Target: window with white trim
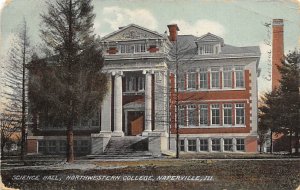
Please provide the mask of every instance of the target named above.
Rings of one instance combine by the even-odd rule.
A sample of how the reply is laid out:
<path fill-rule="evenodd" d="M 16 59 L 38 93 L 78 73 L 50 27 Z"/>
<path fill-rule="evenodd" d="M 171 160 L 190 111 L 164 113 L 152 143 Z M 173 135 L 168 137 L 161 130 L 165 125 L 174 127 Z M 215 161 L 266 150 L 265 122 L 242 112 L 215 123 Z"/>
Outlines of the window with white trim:
<path fill-rule="evenodd" d="M 185 90 L 185 77 L 186 79 L 185 75 L 186 76 L 184 72 L 183 72 L 179 74 L 178 79 L 178 89 L 181 90 Z"/>
<path fill-rule="evenodd" d="M 231 139 L 224 139 L 224 151 L 233 151 L 233 140 Z"/>
<path fill-rule="evenodd" d="M 214 45 L 210 44 L 204 44 L 200 46 L 199 47 L 199 54 L 202 55 L 209 54 L 213 54 L 214 52 Z"/>
<path fill-rule="evenodd" d="M 208 139 L 201 139 L 199 140 L 200 142 L 200 151 L 208 151 Z"/>
<path fill-rule="evenodd" d="M 220 147 L 221 146 L 220 139 L 212 139 L 212 151 L 220 151 L 221 150 Z"/>
<path fill-rule="evenodd" d="M 220 111 L 219 104 L 212 104 L 211 107 L 211 124 L 214 125 L 219 125 L 220 123 Z"/>
<path fill-rule="evenodd" d="M 184 140 L 180 140 L 180 146 L 179 144 L 180 148 L 180 151 L 185 151 L 185 140 L 183 139 Z"/>
<path fill-rule="evenodd" d="M 235 66 L 235 87 L 238 88 L 243 88 L 245 87 L 244 80 L 244 67 L 242 66 Z"/>
<path fill-rule="evenodd" d="M 122 45 L 119 45 L 120 52 L 121 54 L 130 53 L 141 53 L 146 52 L 146 45 L 144 43 L 140 43 L 140 44 Z"/>
<path fill-rule="evenodd" d="M 126 92 L 131 92 L 136 91 L 136 77 L 132 76 L 130 77 L 126 77 Z"/>
<path fill-rule="evenodd" d="M 48 143 L 48 152 L 51 153 L 56 153 L 56 141 L 54 140 L 49 140 Z"/>
<path fill-rule="evenodd" d="M 46 143 L 46 141 L 42 140 L 39 140 L 38 143 L 38 152 L 41 153 L 45 153 L 46 151 L 46 146 L 47 148 Z"/>
<path fill-rule="evenodd" d="M 145 87 L 145 78 L 143 77 L 138 77 L 138 91 L 144 91 Z"/>
<path fill-rule="evenodd" d="M 220 88 L 220 74 L 219 67 L 212 67 L 211 70 L 211 88 Z"/>
<path fill-rule="evenodd" d="M 178 107 L 179 110 L 178 111 L 178 124 L 184 126 L 185 126 L 185 106 L 181 105 L 179 106 Z"/>
<path fill-rule="evenodd" d="M 199 108 L 200 110 L 200 125 L 208 125 L 208 105 L 206 104 L 200 104 Z"/>
<path fill-rule="evenodd" d="M 196 140 L 188 140 L 188 151 L 196 151 Z"/>
<path fill-rule="evenodd" d="M 245 151 L 245 144 L 244 139 L 238 138 L 236 140 L 236 150 L 239 151 Z"/>
<path fill-rule="evenodd" d="M 223 87 L 226 88 L 232 88 L 232 67 L 230 66 L 225 66 L 223 69 Z"/>
<path fill-rule="evenodd" d="M 232 123 L 232 104 L 224 104 L 223 107 L 223 124 L 226 125 L 231 125 Z"/>
<path fill-rule="evenodd" d="M 196 89 L 197 74 L 196 70 L 190 70 L 187 74 L 187 78 L 188 82 L 187 85 L 187 89 Z"/>
<path fill-rule="evenodd" d="M 199 75 L 200 75 L 199 78 L 199 83 L 200 89 L 207 89 L 208 87 L 208 82 L 207 75 L 208 77 L 207 72 L 207 68 L 200 68 Z"/>
<path fill-rule="evenodd" d="M 235 122 L 236 125 L 244 125 L 245 123 L 245 104 L 236 104 L 235 107 L 235 113 L 236 117 Z"/>
<path fill-rule="evenodd" d="M 187 111 L 188 117 L 187 115 L 188 122 L 188 126 L 197 126 L 198 124 L 197 118 L 198 116 L 196 108 L 196 105 L 188 105 L 187 107 Z"/>

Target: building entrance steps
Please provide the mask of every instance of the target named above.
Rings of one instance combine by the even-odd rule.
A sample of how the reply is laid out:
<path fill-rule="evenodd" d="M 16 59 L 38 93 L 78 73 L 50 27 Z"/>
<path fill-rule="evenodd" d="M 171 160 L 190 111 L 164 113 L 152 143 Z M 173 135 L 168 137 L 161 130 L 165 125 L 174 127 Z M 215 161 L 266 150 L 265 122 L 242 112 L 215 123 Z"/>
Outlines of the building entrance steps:
<path fill-rule="evenodd" d="M 91 155 L 88 157 L 93 158 L 104 158 L 102 159 L 108 158 L 106 159 L 114 158 L 118 159 L 119 158 L 143 158 L 143 157 L 147 158 L 152 157 L 152 153 L 148 151 L 148 139 L 147 137 L 137 136 L 126 136 L 122 137 L 111 137 L 111 138 L 103 154 L 99 155 Z"/>

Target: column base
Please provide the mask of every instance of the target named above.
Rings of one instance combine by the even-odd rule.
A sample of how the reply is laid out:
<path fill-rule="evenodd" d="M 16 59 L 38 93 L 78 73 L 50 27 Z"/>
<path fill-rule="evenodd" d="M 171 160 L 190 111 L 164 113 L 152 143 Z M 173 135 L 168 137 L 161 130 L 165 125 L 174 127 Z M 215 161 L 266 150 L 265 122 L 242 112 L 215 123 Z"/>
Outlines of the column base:
<path fill-rule="evenodd" d="M 143 137 L 148 137 L 149 135 L 149 133 L 153 132 L 151 131 L 143 131 L 142 134 Z"/>
<path fill-rule="evenodd" d="M 124 132 L 122 131 L 113 131 L 111 134 L 112 137 L 123 137 L 124 136 Z"/>

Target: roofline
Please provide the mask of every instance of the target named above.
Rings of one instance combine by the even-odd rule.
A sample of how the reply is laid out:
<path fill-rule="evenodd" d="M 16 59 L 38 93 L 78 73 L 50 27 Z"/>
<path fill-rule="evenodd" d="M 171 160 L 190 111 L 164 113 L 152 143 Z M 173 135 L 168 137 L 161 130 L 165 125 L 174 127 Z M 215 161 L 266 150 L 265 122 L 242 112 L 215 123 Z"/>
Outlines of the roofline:
<path fill-rule="evenodd" d="M 122 29 L 118 29 L 118 30 L 113 32 L 109 34 L 108 34 L 99 40 L 102 41 L 108 38 L 109 38 L 109 37 L 121 32 L 122 31 L 123 31 L 132 26 L 136 27 L 138 28 L 149 32 L 160 36 L 163 38 L 165 38 L 165 36 L 155 31 L 151 30 L 148 29 L 138 25 L 134 24 L 130 24 L 126 26 L 121 28 Z"/>

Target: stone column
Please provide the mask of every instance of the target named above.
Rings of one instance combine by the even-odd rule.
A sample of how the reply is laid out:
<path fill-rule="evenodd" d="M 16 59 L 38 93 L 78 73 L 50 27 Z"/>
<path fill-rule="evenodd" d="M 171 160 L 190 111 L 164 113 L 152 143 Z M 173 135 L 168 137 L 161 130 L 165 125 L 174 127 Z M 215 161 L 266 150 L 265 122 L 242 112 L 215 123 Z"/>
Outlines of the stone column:
<path fill-rule="evenodd" d="M 198 137 L 196 140 L 196 152 L 200 152 L 200 139 Z"/>
<path fill-rule="evenodd" d="M 211 152 L 212 152 L 212 139 L 210 138 L 208 138 L 208 151 Z"/>
<path fill-rule="evenodd" d="M 223 152 L 224 152 L 224 138 L 221 138 L 220 141 L 220 151 Z"/>
<path fill-rule="evenodd" d="M 111 134 L 111 100 L 112 86 L 111 79 L 111 75 L 110 73 L 107 77 L 108 81 L 107 82 L 108 89 L 107 94 L 106 94 L 102 104 L 101 111 L 101 132 L 99 133 L 106 134 Z"/>
<path fill-rule="evenodd" d="M 236 149 L 236 138 L 233 138 L 233 152 L 234 152 L 238 151 Z"/>
<path fill-rule="evenodd" d="M 123 113 L 122 106 L 122 72 L 117 72 L 119 73 L 115 73 L 114 86 L 114 132 L 113 130 L 112 136 L 117 136 L 119 137 L 124 136 L 124 132 L 122 130 L 122 111 Z"/>
<path fill-rule="evenodd" d="M 148 133 L 152 131 L 152 76 L 150 72 L 147 72 L 145 76 L 145 129 L 143 133 L 142 132 L 142 136 L 148 136 Z"/>

